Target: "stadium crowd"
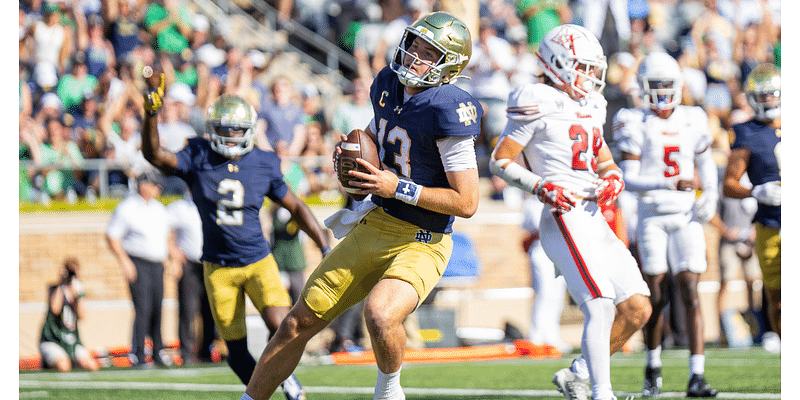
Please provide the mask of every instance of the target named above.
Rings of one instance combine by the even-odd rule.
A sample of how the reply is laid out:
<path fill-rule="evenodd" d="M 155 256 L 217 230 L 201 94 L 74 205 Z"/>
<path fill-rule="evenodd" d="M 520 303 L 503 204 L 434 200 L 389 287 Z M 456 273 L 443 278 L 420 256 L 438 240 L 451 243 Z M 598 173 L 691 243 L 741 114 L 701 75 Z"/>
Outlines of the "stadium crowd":
<path fill-rule="evenodd" d="M 294 19 L 355 55 L 361 66 L 355 83 L 338 98 L 339 108 L 322 107 L 320 89 L 286 71 L 284 77 L 267 70 L 276 55 L 226 40 L 224 29 L 213 24 L 187 0 L 24 0 L 19 2 L 19 159 L 32 161 L 20 166 L 20 201 L 74 200 L 84 195 L 90 199 L 99 193 L 98 171 L 80 167 L 85 159 L 103 159 L 116 166 L 107 178 L 112 195 L 126 195 L 129 181 L 149 167 L 139 152 L 140 115 L 143 66 L 153 66 L 167 73 L 168 110 L 163 119 L 165 144 L 176 151 L 188 137 L 205 133 L 203 111 L 220 93 L 235 93 L 253 101 L 259 113 L 259 146 L 276 148 L 279 140 L 286 142 L 285 157 L 329 154 L 338 132 L 365 125 L 370 111 L 361 94 L 392 53 L 399 36 L 396 26 L 406 27 L 421 12 L 438 9 L 443 5 L 429 0 L 362 1 L 356 9 L 343 0 L 310 3 L 289 1 Z M 617 108 L 640 105 L 635 76 L 636 64 L 651 51 L 666 51 L 680 62 L 686 82 L 685 104 L 700 105 L 707 111 L 719 168 L 723 168 L 728 150 L 728 131 L 733 124 L 747 120 L 751 114 L 741 87 L 747 75 L 758 63 L 773 62 L 780 67 L 780 0 L 715 0 L 693 1 L 661 0 L 619 0 L 627 11 L 627 20 L 608 19 L 606 25 L 588 19 L 590 0 L 481 0 L 479 4 L 479 32 L 473 32 L 475 52 L 465 74 L 473 77 L 458 84 L 481 99 L 488 110 L 478 147 L 479 158 L 486 159 L 505 122 L 505 103 L 512 86 L 536 79 L 537 68 L 531 56 L 547 28 L 564 23 L 594 26 L 609 59 L 607 96 L 609 122 Z M 302 166 L 310 181 L 308 192 L 336 189 L 336 181 L 322 179 L 325 169 L 315 164 Z M 492 198 L 503 199 L 503 183 L 494 179 Z M 235 2 L 254 14 L 250 0 Z M 520 205 L 514 193 L 506 193 L 511 205 Z"/>
<path fill-rule="evenodd" d="M 318 2 L 283 0 L 270 3 L 280 10 L 279 18 L 292 18 L 355 56 L 360 69 L 334 107 L 325 107 L 318 87 L 287 72 L 276 73 L 269 68 L 278 54 L 242 45 L 230 39 L 188 0 L 19 0 L 19 161 L 19 201 L 30 202 L 93 200 L 100 192 L 99 171 L 83 167 L 85 160 L 103 160 L 113 167 L 105 183 L 111 196 L 125 197 L 138 176 L 154 169 L 141 154 L 143 71 L 149 65 L 166 74 L 167 92 L 158 127 L 162 145 L 176 152 L 193 136 L 205 134 L 204 110 L 221 94 L 232 93 L 249 100 L 258 110 L 257 146 L 274 150 L 286 160 L 284 174 L 298 174 L 300 196 L 339 189 L 329 163 L 289 162 L 301 156 L 328 158 L 340 133 L 367 125 L 373 114 L 366 97 L 373 78 L 392 55 L 404 28 L 423 12 L 442 9 L 441 3 L 429 0 L 330 0 Z M 539 72 L 533 55 L 543 34 L 552 27 L 566 22 L 586 26 L 600 39 L 609 61 L 605 94 L 608 104 L 606 137 L 615 152 L 610 121 L 618 109 L 641 106 L 641 93 L 636 78 L 637 64 L 648 54 L 662 50 L 677 59 L 685 81 L 683 104 L 700 106 L 706 111 L 720 177 L 728 161 L 731 126 L 753 118 L 742 87 L 747 76 L 759 63 L 781 64 L 780 0 L 611 0 L 609 18 L 591 11 L 597 0 L 475 0 L 479 9 L 478 31 L 473 32 L 473 57 L 464 74 L 473 78 L 456 83 L 482 101 L 486 115 L 476 149 L 483 177 L 491 178 L 487 160 L 506 122 L 505 107 L 511 88 L 536 80 Z M 518 208 L 522 195 L 501 180 L 492 179 L 492 193 L 482 195 Z M 164 181 L 164 194 L 182 194 L 182 186 Z M 249 13 L 257 14 L 250 0 L 234 1 Z"/>

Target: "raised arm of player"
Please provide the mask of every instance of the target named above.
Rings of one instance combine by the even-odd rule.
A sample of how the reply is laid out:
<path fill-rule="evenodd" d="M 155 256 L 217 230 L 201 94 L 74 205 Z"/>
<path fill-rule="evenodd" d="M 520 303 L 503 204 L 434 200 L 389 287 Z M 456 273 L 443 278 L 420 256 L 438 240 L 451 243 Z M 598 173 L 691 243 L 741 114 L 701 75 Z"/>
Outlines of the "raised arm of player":
<path fill-rule="evenodd" d="M 142 128 L 141 149 L 146 160 L 165 174 L 172 174 L 177 166 L 178 160 L 175 154 L 169 150 L 160 146 L 160 142 L 157 124 L 157 113 L 163 104 L 163 97 L 165 93 L 165 78 L 163 73 L 159 76 L 158 86 L 144 94 L 144 120 Z M 153 81 L 147 80 L 149 85 Z"/>

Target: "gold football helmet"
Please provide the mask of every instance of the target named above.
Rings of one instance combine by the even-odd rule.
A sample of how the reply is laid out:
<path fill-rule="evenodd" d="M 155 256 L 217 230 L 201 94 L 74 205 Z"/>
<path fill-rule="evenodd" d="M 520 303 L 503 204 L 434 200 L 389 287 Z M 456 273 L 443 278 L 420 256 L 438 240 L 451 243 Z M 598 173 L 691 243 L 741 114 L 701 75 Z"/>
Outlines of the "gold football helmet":
<path fill-rule="evenodd" d="M 748 101 L 756 114 L 756 119 L 764 121 L 771 121 L 781 116 L 781 73 L 780 68 L 772 64 L 759 64 L 748 76 L 745 83 L 745 90 Z"/>
<path fill-rule="evenodd" d="M 434 12 L 424 16 L 405 29 L 404 35 L 395 52 L 394 60 L 389 67 L 397 74 L 400 80 L 405 86 L 416 87 L 431 87 L 450 82 L 464 70 L 468 63 L 472 50 L 471 36 L 469 30 L 464 22 L 447 12 Z M 441 52 L 441 56 L 437 63 L 423 76 L 418 76 L 403 66 L 403 60 L 406 56 L 417 58 L 414 54 L 406 50 L 416 37 L 422 38 Z"/>
<path fill-rule="evenodd" d="M 223 156 L 230 158 L 241 156 L 251 151 L 254 145 L 254 138 L 255 134 L 252 128 L 255 126 L 257 115 L 254 107 L 242 98 L 231 94 L 226 94 L 219 97 L 207 110 L 207 130 L 210 136 L 212 149 Z M 236 131 L 242 131 L 241 135 Z"/>

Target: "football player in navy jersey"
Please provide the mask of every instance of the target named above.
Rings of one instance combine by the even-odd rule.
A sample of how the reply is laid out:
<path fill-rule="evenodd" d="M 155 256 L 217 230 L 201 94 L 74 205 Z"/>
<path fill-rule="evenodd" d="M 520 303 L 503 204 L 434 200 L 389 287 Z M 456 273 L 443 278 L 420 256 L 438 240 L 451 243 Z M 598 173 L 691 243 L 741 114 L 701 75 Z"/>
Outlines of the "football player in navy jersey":
<path fill-rule="evenodd" d="M 746 78 L 745 89 L 748 100 L 756 115 L 752 120 L 733 126 L 734 138 L 724 177 L 723 195 L 738 198 L 754 197 L 759 203 L 754 219 L 756 227 L 756 251 L 762 271 L 764 287 L 766 291 L 768 315 L 771 325 L 779 337 L 781 333 L 781 144 L 781 73 L 779 68 L 771 64 L 760 64 Z M 750 188 L 742 185 L 739 180 L 746 171 L 754 187 Z"/>
<path fill-rule="evenodd" d="M 180 152 L 174 153 L 160 145 L 156 115 L 163 97 L 164 77 L 162 73 L 158 88 L 145 94 L 145 114 L 142 135 L 142 151 L 146 159 L 163 173 L 178 176 L 188 184 L 202 219 L 204 278 L 214 319 L 229 352 L 227 360 L 231 368 L 246 385 L 249 381 L 257 362 L 248 351 L 245 318 L 245 293 L 260 312 L 271 334 L 275 332 L 291 306 L 290 298 L 280 279 L 278 268 L 262 230 L 258 215 L 266 197 L 290 211 L 293 218 L 325 254 L 330 251 L 327 234 L 305 203 L 292 192 L 284 181 L 280 166 L 281 160 L 275 153 L 254 148 L 254 134 L 252 130 L 256 120 L 255 109 L 239 96 L 224 94 L 209 107 L 206 118 L 210 139 L 192 138 Z M 305 399 L 305 393 L 295 377 L 287 375 L 282 387 L 287 399 Z"/>
<path fill-rule="evenodd" d="M 345 216 L 335 214 L 325 222 L 337 238 L 345 236 L 308 279 L 300 301 L 295 305 L 267 346 L 242 399 L 268 399 L 281 381 L 290 375 L 298 363 L 308 340 L 351 306 L 364 299 L 364 316 L 379 370 L 373 399 L 405 399 L 399 380 L 407 336 L 401 323 L 430 293 L 445 270 L 452 251 L 451 231 L 455 216 L 469 218 L 476 212 L 479 198 L 477 165 L 474 142 L 479 132 L 482 112 L 477 100 L 452 84 L 468 63 L 472 48 L 469 30 L 461 20 L 446 12 L 433 12 L 422 17 L 407 28 L 397 48 L 394 62 L 379 72 L 370 90 L 374 116 L 365 131 L 375 138 L 382 166 L 359 160 L 370 173 L 350 172 L 364 182 L 352 184 L 359 187 L 358 193 L 371 195 L 352 210 L 341 210 L 339 214 L 356 213 Z M 337 145 L 334 160 L 342 149 Z"/>

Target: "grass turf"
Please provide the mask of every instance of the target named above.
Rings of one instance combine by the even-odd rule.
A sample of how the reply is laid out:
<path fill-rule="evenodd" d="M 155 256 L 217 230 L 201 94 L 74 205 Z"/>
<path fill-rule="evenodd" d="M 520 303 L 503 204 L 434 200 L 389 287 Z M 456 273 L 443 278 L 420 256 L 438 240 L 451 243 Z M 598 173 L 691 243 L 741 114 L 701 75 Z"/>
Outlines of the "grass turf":
<path fill-rule="evenodd" d="M 19 372 L 19 398 L 39 398 L 73 400 L 113 399 L 117 400 L 140 399 L 239 399 L 244 387 L 225 364 L 208 364 L 199 366 L 144 370 L 106 368 L 94 374 L 80 371 L 63 374 L 47 371 Z M 574 354 L 558 359 L 535 360 L 526 358 L 509 360 L 457 363 L 405 364 L 401 380 L 408 400 L 483 399 L 562 399 L 550 381 L 554 372 L 568 365 Z M 781 398 L 781 357 L 758 348 L 735 350 L 709 347 L 706 352 L 706 376 L 709 383 L 721 392 L 718 398 L 744 399 L 753 398 L 770 399 Z M 308 400 L 338 399 L 371 399 L 376 371 L 376 366 L 300 365 L 295 372 L 308 391 Z M 612 357 L 612 382 L 619 398 L 629 394 L 639 395 L 644 369 L 644 355 L 641 351 L 630 354 L 619 354 Z M 683 398 L 688 378 L 688 349 L 664 350 L 662 355 L 665 399 Z M 273 400 L 284 399 L 282 393 L 275 393 Z"/>

